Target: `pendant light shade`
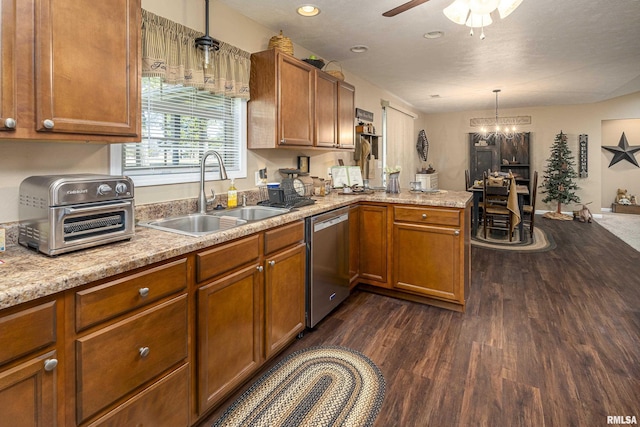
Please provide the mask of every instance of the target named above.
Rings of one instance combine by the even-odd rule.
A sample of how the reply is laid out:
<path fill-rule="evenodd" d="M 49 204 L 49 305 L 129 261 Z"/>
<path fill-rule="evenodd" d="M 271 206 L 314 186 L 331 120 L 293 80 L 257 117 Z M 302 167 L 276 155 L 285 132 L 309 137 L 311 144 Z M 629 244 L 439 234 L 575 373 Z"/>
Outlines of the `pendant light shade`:
<path fill-rule="evenodd" d="M 215 39 L 209 36 L 209 0 L 205 0 L 205 35 L 196 39 L 195 42 L 196 46 L 203 51 L 203 68 L 208 69 L 211 65 L 213 58 L 213 52 L 219 50 L 220 43 Z"/>

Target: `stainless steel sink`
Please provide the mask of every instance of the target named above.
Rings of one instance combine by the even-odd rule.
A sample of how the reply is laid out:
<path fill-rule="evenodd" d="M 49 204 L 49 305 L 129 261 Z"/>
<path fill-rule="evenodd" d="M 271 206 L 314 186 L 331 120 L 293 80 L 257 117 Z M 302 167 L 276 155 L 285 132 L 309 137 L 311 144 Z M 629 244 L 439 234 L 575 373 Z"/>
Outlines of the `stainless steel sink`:
<path fill-rule="evenodd" d="M 196 213 L 187 215 L 156 220 L 138 223 L 142 226 L 165 231 L 192 236 L 202 236 L 244 224 L 248 221 L 240 218 L 220 218 L 222 216 Z"/>
<path fill-rule="evenodd" d="M 245 206 L 217 212 L 212 214 L 213 215 L 218 217 L 223 216 L 228 216 L 247 221 L 257 221 L 284 214 L 289 212 L 291 209 L 265 206 Z"/>

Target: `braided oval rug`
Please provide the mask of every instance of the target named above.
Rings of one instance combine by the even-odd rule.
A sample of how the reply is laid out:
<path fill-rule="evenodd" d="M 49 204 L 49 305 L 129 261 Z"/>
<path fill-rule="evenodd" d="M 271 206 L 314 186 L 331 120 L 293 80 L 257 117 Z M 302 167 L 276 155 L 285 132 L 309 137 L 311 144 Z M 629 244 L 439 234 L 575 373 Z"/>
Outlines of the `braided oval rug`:
<path fill-rule="evenodd" d="M 300 350 L 288 356 L 273 367 L 235 401 L 213 425 L 213 427 L 248 426 L 288 427 L 309 426 L 315 427 L 332 426 L 372 426 L 378 414 L 384 397 L 385 381 L 378 367 L 368 358 L 355 350 L 336 346 L 323 346 Z"/>

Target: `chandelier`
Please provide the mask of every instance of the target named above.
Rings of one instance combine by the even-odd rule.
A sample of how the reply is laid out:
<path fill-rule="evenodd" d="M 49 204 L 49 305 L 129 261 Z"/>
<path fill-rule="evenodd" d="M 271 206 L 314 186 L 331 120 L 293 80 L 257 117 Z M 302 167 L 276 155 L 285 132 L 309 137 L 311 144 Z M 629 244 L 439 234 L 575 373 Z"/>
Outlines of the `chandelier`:
<path fill-rule="evenodd" d="M 486 138 L 493 134 L 495 142 L 501 136 L 509 140 L 513 139 L 519 135 L 519 132 L 517 132 L 515 124 L 522 122 L 527 123 L 526 118 L 528 117 L 528 124 L 530 124 L 530 116 L 504 118 L 500 119 L 498 115 L 498 94 L 502 91 L 499 89 L 494 89 L 495 97 L 495 121 L 491 124 L 495 125 L 493 132 L 489 132 L 486 127 L 482 127 L 480 135 Z M 523 120 L 517 120 L 519 119 L 525 119 Z M 485 119 L 485 124 L 487 123 Z"/>
<path fill-rule="evenodd" d="M 460 25 L 466 25 L 471 28 L 470 35 L 473 35 L 473 28 L 481 28 L 481 39 L 485 39 L 484 27 L 492 24 L 491 13 L 497 9 L 501 19 L 505 18 L 510 14 L 521 4 L 523 0 L 456 0 L 443 10 L 443 13 L 452 21 Z"/>

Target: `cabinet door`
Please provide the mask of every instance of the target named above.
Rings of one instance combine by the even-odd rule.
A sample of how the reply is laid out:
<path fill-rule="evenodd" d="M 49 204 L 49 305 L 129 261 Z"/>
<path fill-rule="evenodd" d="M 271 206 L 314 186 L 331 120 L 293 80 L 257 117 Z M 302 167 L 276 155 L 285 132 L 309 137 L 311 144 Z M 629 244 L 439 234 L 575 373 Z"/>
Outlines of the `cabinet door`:
<path fill-rule="evenodd" d="M 0 15 L 2 22 L 0 29 L 0 79 L 1 83 L 0 92 L 0 131 L 11 130 L 15 129 L 15 120 L 17 119 L 16 110 L 16 65 L 14 59 L 16 48 L 16 0 L 0 0 Z"/>
<path fill-rule="evenodd" d="M 44 364 L 48 361 L 56 360 L 56 352 L 52 351 L 29 360 L 15 367 L 0 373 L 0 407 L 2 411 L 0 418 L 0 427 L 56 426 L 56 375 L 58 368 L 48 363 Z"/>
<path fill-rule="evenodd" d="M 306 245 L 303 243 L 274 255 L 267 257 L 265 269 L 265 357 L 268 358 L 277 353 L 296 337 L 298 333 L 303 332 L 305 325 L 305 291 Z"/>
<path fill-rule="evenodd" d="M 197 317 L 198 333 L 197 337 L 198 359 L 198 411 L 200 415 L 223 399 L 226 394 L 244 382 L 260 366 L 260 286 L 262 273 L 257 263 L 200 288 L 197 293 Z"/>
<path fill-rule="evenodd" d="M 337 79 L 326 73 L 316 72 L 317 79 L 316 82 L 316 136 L 315 145 L 323 147 L 335 147 L 337 143 L 338 115 L 336 113 L 338 106 L 338 94 Z"/>
<path fill-rule="evenodd" d="M 396 288 L 436 298 L 458 302 L 463 302 L 460 273 L 460 250 L 463 237 L 459 229 L 451 228 L 396 223 L 393 227 L 393 286 Z"/>
<path fill-rule="evenodd" d="M 140 136 L 140 114 L 138 65 L 140 54 L 140 0 L 114 0 L 99 2 L 91 0 L 35 0 L 36 33 L 35 50 L 36 101 L 35 124 L 36 131 L 100 135 Z"/>
<path fill-rule="evenodd" d="M 343 81 L 338 81 L 338 146 L 343 149 L 353 149 L 355 145 L 355 87 Z"/>
<path fill-rule="evenodd" d="M 278 119 L 279 127 L 279 141 L 280 145 L 313 146 L 314 133 L 315 75 L 313 67 L 286 55 L 278 55 L 279 69 L 279 115 Z"/>
<path fill-rule="evenodd" d="M 368 283 L 379 286 L 388 287 L 387 280 L 387 206 L 381 206 L 361 205 L 360 208 L 360 278 L 370 281 Z"/>
<path fill-rule="evenodd" d="M 349 210 L 349 256 L 350 260 L 349 265 L 350 287 L 356 286 L 360 268 L 360 212 L 360 206 L 352 206 Z"/>

